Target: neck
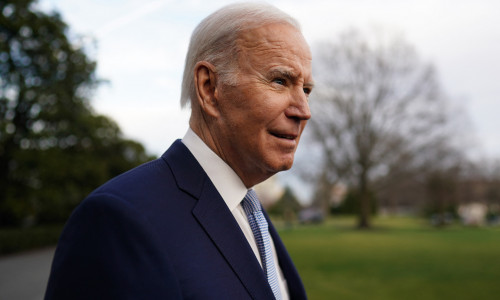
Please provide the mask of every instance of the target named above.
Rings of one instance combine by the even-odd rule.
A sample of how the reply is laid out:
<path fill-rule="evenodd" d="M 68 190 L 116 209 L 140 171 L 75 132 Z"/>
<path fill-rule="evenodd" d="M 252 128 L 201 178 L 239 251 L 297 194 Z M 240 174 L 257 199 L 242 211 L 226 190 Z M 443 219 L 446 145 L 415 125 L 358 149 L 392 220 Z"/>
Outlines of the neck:
<path fill-rule="evenodd" d="M 220 139 L 220 134 L 218 134 L 214 123 L 215 120 L 198 111 L 192 110 L 192 112 L 189 124 L 191 129 L 207 146 L 229 166 L 230 166 L 239 177 L 247 188 L 250 188 L 259 183 L 264 181 L 273 175 L 275 175 L 261 170 L 252 170 L 239 165 L 237 161 L 233 161 L 229 159 L 230 155 L 226 155 L 228 145 L 224 146 L 225 141 Z"/>

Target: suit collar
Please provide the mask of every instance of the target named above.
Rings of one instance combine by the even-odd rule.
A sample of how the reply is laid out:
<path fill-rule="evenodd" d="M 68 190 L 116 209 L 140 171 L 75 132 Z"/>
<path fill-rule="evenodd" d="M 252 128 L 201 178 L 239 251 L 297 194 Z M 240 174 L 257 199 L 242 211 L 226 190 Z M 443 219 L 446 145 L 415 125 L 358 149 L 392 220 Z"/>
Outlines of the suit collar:
<path fill-rule="evenodd" d="M 239 226 L 222 198 L 202 168 L 188 149 L 181 141 L 177 140 L 162 157 L 169 165 L 180 189 L 198 199 L 197 203 L 192 212 L 194 216 L 210 237 L 249 293 L 255 299 L 273 299 L 273 294 L 262 269 Z"/>
<path fill-rule="evenodd" d="M 204 182 L 208 179 L 204 171 L 195 158 L 182 142 L 180 140 L 176 140 L 168 150 L 162 155 L 162 159 L 165 160 L 171 169 L 177 185 L 180 189 L 196 198 L 200 198 Z"/>

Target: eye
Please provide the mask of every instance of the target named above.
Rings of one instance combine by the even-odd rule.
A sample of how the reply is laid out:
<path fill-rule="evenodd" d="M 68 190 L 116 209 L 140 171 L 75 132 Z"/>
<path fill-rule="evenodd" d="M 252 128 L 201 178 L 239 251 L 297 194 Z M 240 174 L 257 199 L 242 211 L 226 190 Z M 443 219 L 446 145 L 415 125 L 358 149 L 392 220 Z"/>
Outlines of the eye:
<path fill-rule="evenodd" d="M 307 88 L 303 88 L 304 93 L 308 96 L 311 94 L 312 90 L 313 89 L 309 88 L 305 87 Z"/>
<path fill-rule="evenodd" d="M 286 85 L 286 80 L 282 78 L 277 78 L 273 79 L 273 82 L 278 84 L 281 85 Z"/>

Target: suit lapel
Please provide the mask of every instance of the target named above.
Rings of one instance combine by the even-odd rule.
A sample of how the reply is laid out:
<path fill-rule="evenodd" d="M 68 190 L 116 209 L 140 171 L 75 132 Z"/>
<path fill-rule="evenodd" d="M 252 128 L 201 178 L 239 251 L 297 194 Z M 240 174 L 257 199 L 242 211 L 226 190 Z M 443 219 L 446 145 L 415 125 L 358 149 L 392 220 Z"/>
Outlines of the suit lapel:
<path fill-rule="evenodd" d="M 176 141 L 163 157 L 171 167 L 174 175 L 180 188 L 199 200 L 193 210 L 193 215 L 204 229 L 249 293 L 255 299 L 273 299 L 273 294 L 262 269 L 235 219 L 217 190 L 196 160 L 185 146 L 180 141 Z"/>
<path fill-rule="evenodd" d="M 242 232 L 230 211 L 212 184 L 206 185 L 206 189 L 200 199 L 198 204 L 193 211 L 193 213 L 229 264 L 254 299 L 272 299 L 273 294 L 268 284 L 263 271 L 254 254 Z"/>

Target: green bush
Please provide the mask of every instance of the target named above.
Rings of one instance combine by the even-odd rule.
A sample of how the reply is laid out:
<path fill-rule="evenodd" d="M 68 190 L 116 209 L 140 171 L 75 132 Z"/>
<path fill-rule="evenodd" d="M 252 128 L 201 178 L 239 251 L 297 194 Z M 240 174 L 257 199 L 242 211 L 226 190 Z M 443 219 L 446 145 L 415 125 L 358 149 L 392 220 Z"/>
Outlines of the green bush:
<path fill-rule="evenodd" d="M 0 255 L 24 251 L 39 248 L 56 245 L 63 227 L 62 225 L 53 225 L 49 226 L 28 228 L 0 228 Z"/>

